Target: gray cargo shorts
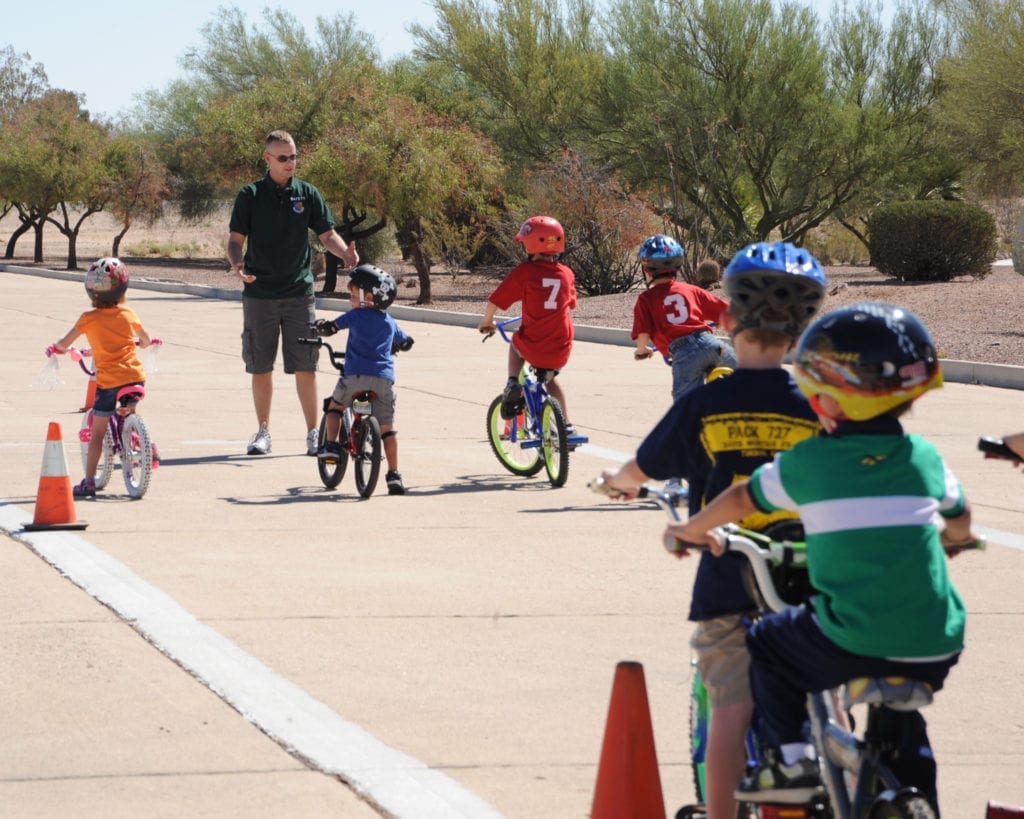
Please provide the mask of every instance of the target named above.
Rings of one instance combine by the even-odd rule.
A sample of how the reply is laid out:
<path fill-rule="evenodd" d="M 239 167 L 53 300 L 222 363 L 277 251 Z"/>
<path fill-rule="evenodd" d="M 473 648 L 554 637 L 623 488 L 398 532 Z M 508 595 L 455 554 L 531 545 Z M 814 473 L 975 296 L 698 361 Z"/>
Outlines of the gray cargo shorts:
<path fill-rule="evenodd" d="M 242 357 L 246 367 L 246 372 L 252 374 L 264 374 L 273 371 L 280 337 L 284 372 L 316 372 L 319 350 L 318 346 L 301 344 L 296 340 L 301 337 L 315 337 L 309 325 L 316 320 L 314 295 L 277 299 L 261 299 L 242 296 L 243 310 Z"/>

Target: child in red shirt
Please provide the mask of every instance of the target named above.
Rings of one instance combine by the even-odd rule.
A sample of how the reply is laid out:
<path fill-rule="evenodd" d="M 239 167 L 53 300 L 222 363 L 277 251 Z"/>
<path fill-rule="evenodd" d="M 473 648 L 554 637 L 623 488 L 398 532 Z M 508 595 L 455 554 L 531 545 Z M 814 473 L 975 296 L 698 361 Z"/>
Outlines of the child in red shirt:
<path fill-rule="evenodd" d="M 574 335 L 571 312 L 577 305 L 574 273 L 569 267 L 559 262 L 558 257 L 565 249 L 565 233 L 559 222 L 548 216 L 533 216 L 524 223 L 514 239 L 524 246 L 528 258 L 511 271 L 491 294 L 478 330 L 489 335 L 496 332 L 495 317 L 498 310 L 506 310 L 517 302 L 522 302 L 521 320 L 509 346 L 508 363 L 508 381 L 503 393 L 502 416 L 508 418 L 514 417 L 522 408 L 523 396 L 519 375 L 525 361 L 539 370 L 538 377 L 546 381 L 546 389 L 559 403 L 565 415 L 568 435 L 576 434 L 568 420 L 569 416 L 564 392 L 556 378 L 559 371 L 569 361 Z"/>
<path fill-rule="evenodd" d="M 648 289 L 639 296 L 634 308 L 634 320 L 631 336 L 638 344 L 633 356 L 638 360 L 652 357 L 651 344 L 667 359 L 671 360 L 673 380 L 672 394 L 673 402 L 703 383 L 707 372 L 716 367 L 736 368 L 735 354 L 730 344 L 723 339 L 715 337 L 708 322 L 718 323 L 722 314 L 728 307 L 728 302 L 697 286 L 676 280 L 676 276 L 683 263 L 685 252 L 676 240 L 666 235 L 657 234 L 644 241 L 638 254 Z"/>

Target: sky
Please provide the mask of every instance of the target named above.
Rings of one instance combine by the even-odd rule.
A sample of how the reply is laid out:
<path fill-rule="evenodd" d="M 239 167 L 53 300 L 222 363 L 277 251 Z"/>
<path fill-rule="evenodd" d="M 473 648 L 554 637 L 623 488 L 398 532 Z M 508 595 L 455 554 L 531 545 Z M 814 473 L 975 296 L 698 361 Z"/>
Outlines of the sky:
<path fill-rule="evenodd" d="M 171 81 L 185 76 L 179 60 L 188 48 L 202 42 L 201 28 L 214 19 L 219 6 L 241 8 L 249 24 L 265 29 L 262 12 L 266 8 L 285 8 L 312 34 L 317 16 L 333 17 L 336 13 L 353 11 L 357 27 L 374 37 L 383 61 L 412 52 L 413 40 L 406 29 L 415 22 L 431 28 L 436 20 L 432 5 L 424 0 L 371 0 L 358 3 L 344 0 L 336 5 L 314 0 L 173 0 L 163 3 L 134 0 L 49 0 L 32 13 L 25 4 L 18 13 L 5 14 L 0 29 L 0 48 L 11 45 L 17 54 L 30 53 L 32 63 L 43 64 L 50 86 L 85 94 L 85 108 L 95 116 L 111 118 L 133 106 L 134 96 L 150 89 L 163 90 Z M 822 18 L 826 16 L 834 0 L 806 0 Z"/>

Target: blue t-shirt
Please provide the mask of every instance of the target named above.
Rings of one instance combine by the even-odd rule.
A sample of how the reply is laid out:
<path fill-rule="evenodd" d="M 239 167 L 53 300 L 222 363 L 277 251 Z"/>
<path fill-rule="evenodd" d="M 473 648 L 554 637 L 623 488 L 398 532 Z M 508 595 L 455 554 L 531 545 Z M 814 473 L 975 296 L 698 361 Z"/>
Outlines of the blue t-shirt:
<path fill-rule="evenodd" d="M 788 372 L 783 369 L 742 369 L 700 387 L 678 400 L 641 444 L 636 457 L 640 469 L 653 479 L 684 478 L 690 483 L 689 510 L 691 516 L 733 484 L 749 477 L 757 467 L 772 460 L 775 455 L 820 432 L 819 421 Z M 689 617 L 695 621 L 752 610 L 757 606 L 745 590 L 741 573 L 747 558 L 729 552 L 718 559 L 706 552 L 701 555 L 691 601 Z M 774 521 L 795 518 L 793 512 L 758 514 L 737 522 L 759 531 Z"/>
<path fill-rule="evenodd" d="M 346 348 L 345 365 L 345 375 L 365 375 L 381 377 L 395 383 L 395 378 L 393 346 L 405 342 L 409 337 L 398 325 L 390 314 L 372 307 L 359 307 L 335 317 L 334 322 L 338 327 L 349 331 Z"/>

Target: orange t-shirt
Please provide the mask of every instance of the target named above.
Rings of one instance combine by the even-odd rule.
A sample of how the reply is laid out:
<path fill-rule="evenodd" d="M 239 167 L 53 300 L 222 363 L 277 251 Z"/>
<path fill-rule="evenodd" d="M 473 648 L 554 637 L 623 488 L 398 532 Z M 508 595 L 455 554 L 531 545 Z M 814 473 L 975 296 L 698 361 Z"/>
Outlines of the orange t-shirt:
<path fill-rule="evenodd" d="M 135 340 L 142 323 L 132 309 L 122 304 L 113 307 L 96 309 L 82 314 L 76 323 L 74 329 L 88 338 L 95 366 L 97 387 L 106 389 L 144 381 L 146 377 L 145 371 L 138 355 Z"/>

